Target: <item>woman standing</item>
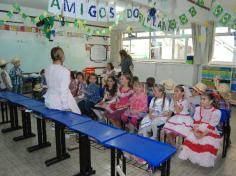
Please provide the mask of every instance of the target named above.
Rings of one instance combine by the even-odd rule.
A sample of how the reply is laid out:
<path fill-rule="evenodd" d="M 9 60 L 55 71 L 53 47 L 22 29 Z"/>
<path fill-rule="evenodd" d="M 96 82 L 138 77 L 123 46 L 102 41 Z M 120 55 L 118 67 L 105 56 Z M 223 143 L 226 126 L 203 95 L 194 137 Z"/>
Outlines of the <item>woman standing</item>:
<path fill-rule="evenodd" d="M 59 47 L 54 47 L 51 51 L 51 56 L 53 63 L 53 64 L 48 67 L 45 72 L 45 75 L 48 89 L 44 97 L 45 99 L 45 104 L 48 108 L 69 111 L 80 114 L 80 110 L 77 105 L 75 100 L 72 95 L 69 88 L 70 80 L 70 71 L 66 69 L 63 65 L 64 61 L 64 51 Z"/>
<path fill-rule="evenodd" d="M 134 66 L 133 67 L 132 58 L 125 50 L 120 50 L 119 54 L 120 53 L 121 60 L 120 67 L 121 65 L 121 70 L 122 74 L 128 74 L 132 76 L 132 70 Z"/>

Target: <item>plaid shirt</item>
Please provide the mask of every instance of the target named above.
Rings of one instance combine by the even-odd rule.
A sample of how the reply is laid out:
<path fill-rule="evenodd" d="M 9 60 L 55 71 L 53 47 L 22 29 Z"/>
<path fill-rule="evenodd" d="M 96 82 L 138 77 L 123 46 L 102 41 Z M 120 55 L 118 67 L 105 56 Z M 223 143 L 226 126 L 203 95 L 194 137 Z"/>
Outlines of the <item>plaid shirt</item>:
<path fill-rule="evenodd" d="M 228 102 L 222 98 L 218 100 L 217 100 L 219 107 L 219 109 L 230 110 L 231 108 L 229 102 Z"/>
<path fill-rule="evenodd" d="M 98 85 L 94 84 L 92 84 L 90 83 L 87 87 L 85 91 L 85 99 L 92 102 L 96 104 L 101 99 Z"/>
<path fill-rule="evenodd" d="M 10 75 L 13 86 L 22 85 L 23 85 L 22 73 L 23 73 L 21 69 L 19 68 L 21 67 L 16 67 L 14 66 L 10 71 L 9 75 Z"/>

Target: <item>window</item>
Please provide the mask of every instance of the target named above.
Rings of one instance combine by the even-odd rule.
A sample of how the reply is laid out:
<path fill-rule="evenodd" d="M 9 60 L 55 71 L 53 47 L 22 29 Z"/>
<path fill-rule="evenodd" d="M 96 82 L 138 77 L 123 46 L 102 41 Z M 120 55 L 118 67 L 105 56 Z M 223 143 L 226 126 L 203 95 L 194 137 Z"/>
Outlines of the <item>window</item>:
<path fill-rule="evenodd" d="M 174 59 L 184 59 L 185 57 L 185 51 L 186 39 L 184 38 L 178 38 L 180 39 L 175 39 L 175 43 L 174 48 L 175 46 L 174 51 Z"/>
<path fill-rule="evenodd" d="M 166 33 L 161 31 L 149 32 L 139 32 L 135 33 L 130 39 L 127 33 L 123 34 L 123 49 L 126 49 L 131 55 L 135 60 L 149 60 L 147 59 L 156 60 L 179 60 L 184 62 L 186 58 L 186 56 L 191 55 L 193 55 L 193 47 L 191 35 L 192 31 L 191 29 L 182 29 L 177 33 Z"/>
<path fill-rule="evenodd" d="M 235 62 L 236 60 L 236 41 L 234 36 L 232 30 L 226 27 L 217 27 L 216 29 L 216 33 L 214 47 L 214 51 L 212 61 L 215 62 Z"/>
<path fill-rule="evenodd" d="M 151 42 L 151 59 L 172 59 L 172 39 L 170 38 L 164 38 L 160 39 L 156 38 L 157 39 L 152 39 Z"/>
<path fill-rule="evenodd" d="M 132 58 L 139 59 L 145 59 L 145 60 L 149 59 L 149 39 L 134 39 L 132 40 L 131 41 L 131 49 L 130 53 L 132 57 Z"/>

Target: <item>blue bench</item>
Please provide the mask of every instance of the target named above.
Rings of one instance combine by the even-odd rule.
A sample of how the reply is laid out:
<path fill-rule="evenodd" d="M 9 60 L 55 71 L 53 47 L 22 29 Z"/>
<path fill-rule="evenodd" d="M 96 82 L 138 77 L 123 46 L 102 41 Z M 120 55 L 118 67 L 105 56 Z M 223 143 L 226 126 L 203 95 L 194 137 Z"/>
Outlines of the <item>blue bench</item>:
<path fill-rule="evenodd" d="M 148 162 L 152 167 L 161 167 L 161 171 L 162 175 L 169 175 L 170 171 L 170 160 L 176 151 L 176 149 L 170 145 L 132 134 L 128 134 L 128 133 L 122 130 L 94 121 L 89 118 L 70 112 L 66 112 L 55 110 L 50 110 L 40 103 L 34 100 L 20 100 L 15 103 L 42 115 L 42 120 L 49 119 L 55 122 L 56 150 L 57 154 L 55 158 L 48 160 L 44 163 L 48 166 L 55 163 L 70 157 L 66 152 L 65 145 L 65 136 L 64 131 L 65 127 L 66 127 L 79 133 L 80 139 L 80 174 L 77 175 L 91 175 L 96 173 L 91 166 L 91 155 L 89 137 L 93 138 L 103 145 L 107 147 L 111 148 L 111 175 L 114 176 L 116 171 L 116 166 L 115 157 L 119 162 L 120 157 L 123 156 L 123 160 L 124 162 L 125 158 L 122 154 L 122 151 L 127 152 L 142 158 Z M 123 163 L 123 170 L 125 174 L 126 167 L 125 166 L 126 162 Z M 117 149 L 117 157 L 115 152 Z M 7 100 L 9 99 L 5 97 Z"/>

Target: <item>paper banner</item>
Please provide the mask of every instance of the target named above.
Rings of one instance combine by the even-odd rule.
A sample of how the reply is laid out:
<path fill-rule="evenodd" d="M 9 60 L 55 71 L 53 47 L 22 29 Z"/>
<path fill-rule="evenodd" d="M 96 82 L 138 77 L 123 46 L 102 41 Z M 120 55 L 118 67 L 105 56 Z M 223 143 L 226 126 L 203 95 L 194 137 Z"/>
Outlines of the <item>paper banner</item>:
<path fill-rule="evenodd" d="M 175 30 L 177 26 L 176 21 L 175 19 L 171 19 L 173 20 L 169 20 L 169 24 L 168 28 L 172 30 Z"/>
<path fill-rule="evenodd" d="M 189 12 L 192 17 L 196 16 L 197 12 L 194 6 L 190 8 L 189 11 Z"/>
<path fill-rule="evenodd" d="M 222 6 L 219 4 L 214 8 L 213 13 L 216 17 L 218 17 L 222 14 L 224 10 Z"/>
<path fill-rule="evenodd" d="M 108 9 L 105 3 L 99 3 L 98 6 L 98 12 L 97 17 L 98 15 L 98 21 L 107 22 L 108 21 L 108 17 L 109 13 L 108 15 Z"/>
<path fill-rule="evenodd" d="M 179 16 L 180 22 L 183 26 L 184 25 L 188 23 L 188 20 L 186 15 L 185 14 L 181 14 L 183 15 Z"/>
<path fill-rule="evenodd" d="M 87 11 L 87 20 L 92 21 L 97 21 L 97 5 L 95 1 L 89 1 Z"/>
<path fill-rule="evenodd" d="M 52 13 L 57 15 L 61 14 L 63 5 L 63 0 L 48 0 L 48 11 Z"/>
<path fill-rule="evenodd" d="M 226 13 L 221 17 L 220 22 L 221 25 L 226 25 L 230 20 L 232 16 L 230 15 L 232 14 Z"/>
<path fill-rule="evenodd" d="M 75 0 L 64 0 L 64 5 L 63 14 L 65 17 L 76 18 L 76 7 L 77 3 L 76 5 Z"/>
<path fill-rule="evenodd" d="M 77 4 L 76 17 L 77 18 L 85 20 L 87 19 L 87 11 L 88 11 L 87 7 L 88 9 L 87 2 L 86 0 L 79 0 L 81 1 L 76 1 Z"/>
<path fill-rule="evenodd" d="M 204 6 L 205 2 L 204 4 L 204 0 L 197 0 L 196 4 L 201 7 Z"/>

